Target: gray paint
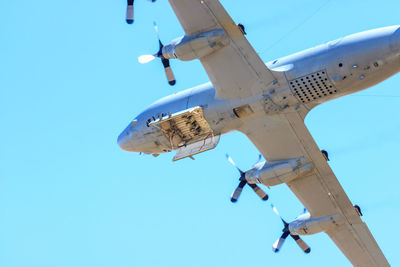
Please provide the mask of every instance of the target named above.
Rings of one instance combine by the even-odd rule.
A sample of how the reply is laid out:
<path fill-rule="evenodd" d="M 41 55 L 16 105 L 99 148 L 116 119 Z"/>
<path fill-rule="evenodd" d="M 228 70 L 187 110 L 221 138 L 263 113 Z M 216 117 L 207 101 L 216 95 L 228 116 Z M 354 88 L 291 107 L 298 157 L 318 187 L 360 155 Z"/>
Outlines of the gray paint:
<path fill-rule="evenodd" d="M 152 104 L 135 118 L 136 122 L 133 127 L 129 125 L 118 137 L 118 143 L 122 149 L 134 152 L 142 152 L 150 154 L 157 154 L 171 151 L 169 143 L 159 129 L 146 126 L 146 121 L 153 116 L 157 117 L 159 113 L 176 112 L 195 106 L 203 106 L 204 116 L 216 134 L 224 134 L 234 130 L 238 130 L 244 123 L 266 113 L 272 116 L 277 113 L 302 108 L 308 111 L 321 103 L 368 88 L 384 80 L 397 73 L 400 69 L 400 26 L 392 26 L 359 33 L 335 40 L 313 48 L 271 62 L 265 63 L 277 78 L 280 85 L 277 89 L 243 99 L 216 99 L 214 89 L 210 82 L 163 98 Z M 336 92 L 302 104 L 289 82 L 316 72 L 326 72 L 327 82 L 333 85 Z M 244 105 L 248 103 L 255 112 L 253 115 L 243 118 L 238 118 L 233 115 L 233 108 Z"/>

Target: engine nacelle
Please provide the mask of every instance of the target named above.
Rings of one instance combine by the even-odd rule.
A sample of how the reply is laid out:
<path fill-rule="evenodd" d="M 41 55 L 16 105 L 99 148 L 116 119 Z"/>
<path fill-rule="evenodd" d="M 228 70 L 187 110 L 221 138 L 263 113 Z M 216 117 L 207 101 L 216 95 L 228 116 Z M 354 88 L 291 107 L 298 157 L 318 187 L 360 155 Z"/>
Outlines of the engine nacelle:
<path fill-rule="evenodd" d="M 321 217 L 312 218 L 309 213 L 301 215 L 294 221 L 289 224 L 289 230 L 291 234 L 296 235 L 312 235 L 321 232 L 325 232 L 330 229 L 339 226 L 343 223 L 343 218 L 338 215 L 332 215 Z"/>
<path fill-rule="evenodd" d="M 273 186 L 289 182 L 295 179 L 305 175 L 313 170 L 313 163 L 303 158 L 295 158 L 291 159 L 273 162 L 263 162 L 259 163 L 252 169 L 246 172 L 245 177 L 248 183 L 253 184 L 259 183 L 263 184 L 267 186 Z"/>
<path fill-rule="evenodd" d="M 219 29 L 188 36 L 186 35 L 173 41 L 162 48 L 162 53 L 164 58 L 171 59 L 177 58 L 183 61 L 188 61 L 201 58 L 210 54 L 224 47 L 229 44 L 229 39 L 227 35 L 224 30 Z"/>

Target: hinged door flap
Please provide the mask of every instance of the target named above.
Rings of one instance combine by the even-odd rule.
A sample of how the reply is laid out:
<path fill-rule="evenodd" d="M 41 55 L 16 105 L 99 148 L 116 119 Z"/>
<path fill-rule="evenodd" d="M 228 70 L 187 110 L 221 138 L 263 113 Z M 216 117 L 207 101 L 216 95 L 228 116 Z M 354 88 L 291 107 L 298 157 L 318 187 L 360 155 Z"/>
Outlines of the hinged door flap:
<path fill-rule="evenodd" d="M 205 151 L 210 150 L 216 147 L 219 141 L 220 137 L 220 135 L 215 135 L 217 136 L 212 136 L 207 138 L 203 140 L 198 141 L 189 145 L 181 147 L 177 152 L 172 161 L 176 161 Z"/>

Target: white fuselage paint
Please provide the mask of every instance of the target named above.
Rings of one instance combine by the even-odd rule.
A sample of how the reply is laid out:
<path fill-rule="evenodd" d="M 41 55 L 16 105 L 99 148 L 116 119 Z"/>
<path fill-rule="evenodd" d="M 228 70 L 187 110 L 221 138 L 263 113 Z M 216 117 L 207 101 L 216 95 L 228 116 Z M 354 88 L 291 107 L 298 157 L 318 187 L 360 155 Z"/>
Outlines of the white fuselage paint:
<path fill-rule="evenodd" d="M 400 71 L 400 26 L 393 26 L 367 31 L 352 35 L 267 63 L 269 67 L 277 79 L 279 85 L 277 89 L 243 99 L 216 99 L 214 89 L 211 83 L 204 84 L 163 98 L 151 105 L 139 115 L 135 119 L 118 137 L 118 143 L 122 149 L 134 152 L 142 152 L 148 154 L 158 154 L 171 151 L 171 144 L 159 129 L 155 127 L 148 127 L 145 122 L 153 116 L 157 118 L 159 114 L 175 113 L 196 106 L 202 106 L 205 118 L 215 134 L 224 134 L 235 130 L 239 130 L 242 125 L 251 120 L 265 114 L 273 116 L 275 114 L 300 109 L 305 111 L 304 117 L 308 111 L 321 103 L 368 88 L 386 79 Z M 249 103 L 254 112 L 252 115 L 241 118 L 236 117 L 232 109 Z M 323 94 L 319 88 L 311 88 L 317 84 L 312 82 L 307 89 L 304 84 L 317 77 L 320 85 L 329 88 L 330 93 Z"/>

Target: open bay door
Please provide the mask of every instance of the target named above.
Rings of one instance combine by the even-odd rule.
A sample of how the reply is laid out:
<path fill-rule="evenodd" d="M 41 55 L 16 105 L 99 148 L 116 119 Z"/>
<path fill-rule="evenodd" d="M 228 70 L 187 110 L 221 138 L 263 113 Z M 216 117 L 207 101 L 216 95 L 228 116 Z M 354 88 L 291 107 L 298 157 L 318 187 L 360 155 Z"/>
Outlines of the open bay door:
<path fill-rule="evenodd" d="M 148 125 L 159 128 L 170 142 L 172 150 L 177 150 L 177 152 L 173 159 L 175 161 L 187 157 L 215 148 L 219 141 L 221 135 L 215 135 L 213 131 L 203 115 L 202 107 L 198 106 L 180 112 L 163 116 L 149 123 Z"/>

